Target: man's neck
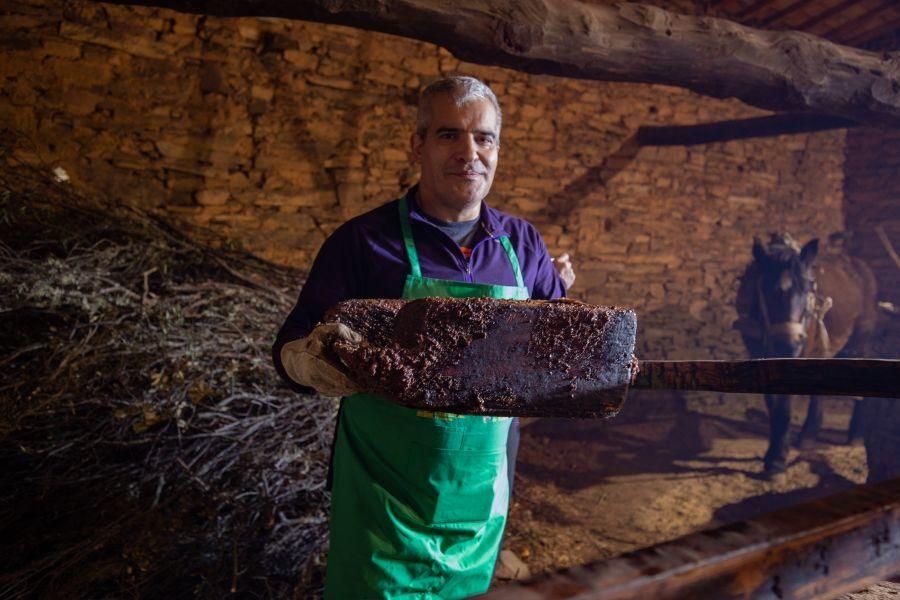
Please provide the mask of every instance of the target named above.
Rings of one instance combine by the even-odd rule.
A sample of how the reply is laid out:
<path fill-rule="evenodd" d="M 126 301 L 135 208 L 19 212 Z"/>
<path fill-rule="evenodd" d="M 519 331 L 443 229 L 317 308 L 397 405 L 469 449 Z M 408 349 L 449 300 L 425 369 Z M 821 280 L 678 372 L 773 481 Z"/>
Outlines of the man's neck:
<path fill-rule="evenodd" d="M 445 205 L 428 198 L 427 194 L 423 194 L 421 189 L 418 189 L 415 199 L 420 209 L 424 213 L 430 217 L 444 222 L 451 223 L 467 221 L 471 221 L 479 218 L 481 209 L 481 201 L 461 209 L 456 209 Z"/>

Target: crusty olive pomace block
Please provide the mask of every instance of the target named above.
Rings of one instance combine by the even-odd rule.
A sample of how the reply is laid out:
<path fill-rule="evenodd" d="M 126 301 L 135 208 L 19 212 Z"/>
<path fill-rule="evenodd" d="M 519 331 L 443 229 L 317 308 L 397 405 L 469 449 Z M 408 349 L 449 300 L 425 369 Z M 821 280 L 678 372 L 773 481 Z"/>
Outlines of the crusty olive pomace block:
<path fill-rule="evenodd" d="M 364 337 L 361 343 L 333 340 L 330 349 L 364 391 L 385 396 L 402 405 L 435 411 L 471 414 L 517 416 L 611 417 L 620 409 L 637 364 L 633 354 L 636 332 L 636 316 L 633 310 L 596 306 L 574 301 L 518 301 L 475 298 L 428 298 L 417 300 L 350 300 L 338 304 L 327 313 L 324 321 L 343 323 Z"/>

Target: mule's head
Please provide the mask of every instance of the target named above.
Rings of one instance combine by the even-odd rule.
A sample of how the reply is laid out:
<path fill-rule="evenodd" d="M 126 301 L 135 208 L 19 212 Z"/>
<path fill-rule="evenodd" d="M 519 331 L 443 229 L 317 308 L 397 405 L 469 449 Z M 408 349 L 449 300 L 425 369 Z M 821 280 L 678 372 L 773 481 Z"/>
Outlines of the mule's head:
<path fill-rule="evenodd" d="M 773 234 L 768 245 L 764 245 L 758 238 L 754 238 L 753 253 L 757 269 L 756 290 L 756 305 L 766 356 L 773 357 L 798 357 L 802 354 L 807 341 L 807 332 L 815 311 L 815 290 L 814 273 L 812 267 L 818 251 L 818 239 L 813 239 L 801 248 L 788 234 Z"/>

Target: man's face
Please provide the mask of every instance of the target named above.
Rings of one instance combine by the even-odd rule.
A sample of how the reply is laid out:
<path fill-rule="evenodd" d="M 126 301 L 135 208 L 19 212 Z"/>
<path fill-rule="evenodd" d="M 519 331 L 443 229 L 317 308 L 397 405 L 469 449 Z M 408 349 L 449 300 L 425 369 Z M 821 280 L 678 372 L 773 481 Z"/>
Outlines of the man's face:
<path fill-rule="evenodd" d="M 412 138 L 413 153 L 421 165 L 420 194 L 429 203 L 438 205 L 446 212 L 460 212 L 477 205 L 487 196 L 492 184 L 498 157 L 499 139 L 496 110 L 489 100 L 480 98 L 472 100 L 458 108 L 450 95 L 437 95 L 430 100 L 430 125 L 423 140 L 415 133 Z"/>

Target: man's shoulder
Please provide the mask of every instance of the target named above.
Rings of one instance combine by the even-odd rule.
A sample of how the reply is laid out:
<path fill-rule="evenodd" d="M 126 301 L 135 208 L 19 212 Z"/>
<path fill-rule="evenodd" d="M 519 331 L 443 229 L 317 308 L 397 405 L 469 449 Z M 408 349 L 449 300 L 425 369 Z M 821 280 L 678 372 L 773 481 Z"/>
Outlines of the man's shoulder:
<path fill-rule="evenodd" d="M 386 225 L 398 222 L 398 198 L 384 203 L 366 212 L 351 218 L 343 223 L 335 230 L 334 235 L 350 235 L 356 233 L 376 232 L 383 231 Z"/>

